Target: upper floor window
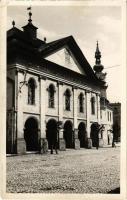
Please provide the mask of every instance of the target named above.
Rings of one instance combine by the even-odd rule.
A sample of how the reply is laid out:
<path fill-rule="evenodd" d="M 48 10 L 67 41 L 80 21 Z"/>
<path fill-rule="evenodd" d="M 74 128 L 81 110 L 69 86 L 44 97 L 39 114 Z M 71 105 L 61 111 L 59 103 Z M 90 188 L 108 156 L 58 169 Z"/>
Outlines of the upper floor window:
<path fill-rule="evenodd" d="M 91 97 L 91 114 L 93 114 L 94 116 L 95 112 L 95 97 Z"/>
<path fill-rule="evenodd" d="M 79 99 L 79 112 L 82 112 L 83 114 L 84 110 L 84 95 L 81 93 L 80 92 Z"/>
<path fill-rule="evenodd" d="M 108 117 L 108 122 L 109 120 L 109 113 L 110 115 L 109 111 L 107 111 Z"/>
<path fill-rule="evenodd" d="M 65 93 L 65 110 L 70 111 L 70 105 L 71 93 L 69 89 L 67 89 Z"/>
<path fill-rule="evenodd" d="M 110 122 L 112 120 L 112 116 L 110 111 Z"/>
<path fill-rule="evenodd" d="M 102 120 L 102 110 L 100 110 L 100 117 Z"/>
<path fill-rule="evenodd" d="M 34 79 L 32 78 L 30 78 L 28 82 L 28 104 L 32 105 L 35 104 L 35 93 L 36 83 Z"/>
<path fill-rule="evenodd" d="M 55 86 L 52 84 L 51 83 L 48 89 L 49 97 L 49 108 L 54 108 L 55 106 Z"/>

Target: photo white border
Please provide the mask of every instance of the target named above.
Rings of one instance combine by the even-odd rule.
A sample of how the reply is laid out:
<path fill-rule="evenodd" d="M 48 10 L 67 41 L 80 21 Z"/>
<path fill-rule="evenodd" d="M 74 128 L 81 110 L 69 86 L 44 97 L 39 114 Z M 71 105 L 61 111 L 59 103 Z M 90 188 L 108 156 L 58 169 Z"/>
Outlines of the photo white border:
<path fill-rule="evenodd" d="M 126 68 L 127 64 L 126 55 L 127 51 L 126 50 L 126 45 L 127 39 L 126 41 L 127 33 L 126 27 L 127 19 L 126 21 L 127 15 L 127 0 L 97 0 L 77 1 L 79 0 L 72 1 L 50 0 L 52 1 L 42 0 L 19 0 L 15 1 L 11 0 L 1 0 L 0 3 L 0 76 L 1 74 L 0 81 L 0 112 L 1 110 L 0 117 L 0 124 L 1 122 L 0 129 L 1 127 L 0 141 L 2 141 L 0 146 L 1 158 L 0 172 L 1 188 L 1 198 L 4 199 L 41 199 L 45 200 L 55 199 L 55 200 L 59 199 L 63 200 L 64 199 L 71 199 L 75 200 L 78 199 L 82 200 L 87 199 L 89 200 L 98 199 L 124 200 L 127 199 L 127 170 L 126 166 L 127 162 L 126 156 L 127 156 L 127 145 L 126 122 L 127 119 L 126 116 L 127 111 L 126 104 L 127 95 L 126 97 L 126 79 L 127 75 Z M 122 75 L 123 77 L 122 88 L 121 117 L 121 154 L 120 158 L 121 162 L 120 167 L 121 168 L 120 173 L 120 194 L 62 194 L 58 193 L 52 194 L 33 194 L 29 193 L 25 194 L 20 194 L 6 193 L 6 135 L 6 46 L 7 14 L 7 6 L 14 6 L 61 6 L 69 6 L 121 6 L 122 10 L 122 28 L 121 26 L 122 32 Z"/>

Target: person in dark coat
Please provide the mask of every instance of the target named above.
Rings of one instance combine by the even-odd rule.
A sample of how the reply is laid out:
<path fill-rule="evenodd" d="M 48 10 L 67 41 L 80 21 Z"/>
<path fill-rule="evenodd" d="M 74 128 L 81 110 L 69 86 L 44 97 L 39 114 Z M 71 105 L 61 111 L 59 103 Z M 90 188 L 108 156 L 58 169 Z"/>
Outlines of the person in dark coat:
<path fill-rule="evenodd" d="M 93 131 L 94 135 L 93 136 L 94 140 L 94 144 L 97 150 L 99 147 L 99 134 L 102 129 L 103 131 L 104 126 L 103 128 L 103 125 L 98 125 L 100 124 L 96 123 L 94 125 Z"/>
<path fill-rule="evenodd" d="M 97 122 L 95 129 L 95 144 L 97 150 L 99 147 L 99 124 Z"/>
<path fill-rule="evenodd" d="M 113 131 L 112 132 L 113 134 L 112 147 L 116 147 L 115 143 L 116 141 L 117 135 L 118 127 L 117 123 L 114 123 L 113 126 Z"/>
<path fill-rule="evenodd" d="M 57 155 L 58 153 L 58 133 L 56 131 L 53 135 L 52 133 L 51 144 L 50 142 L 51 148 L 51 154 L 53 154 L 53 150 L 54 148 Z"/>

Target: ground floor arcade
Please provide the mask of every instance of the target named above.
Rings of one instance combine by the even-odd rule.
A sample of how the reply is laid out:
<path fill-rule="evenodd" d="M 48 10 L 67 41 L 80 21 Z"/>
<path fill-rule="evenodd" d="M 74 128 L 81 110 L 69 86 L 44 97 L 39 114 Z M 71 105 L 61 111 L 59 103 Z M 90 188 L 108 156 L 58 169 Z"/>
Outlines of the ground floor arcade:
<path fill-rule="evenodd" d="M 72 148 L 76 149 L 85 148 L 92 148 L 92 146 L 96 146 L 97 138 L 98 136 L 99 138 L 99 144 L 101 147 L 105 143 L 110 144 L 111 142 L 111 138 L 109 132 L 106 136 L 105 133 L 101 131 L 101 132 L 97 137 L 96 130 L 96 126 L 94 121 L 90 125 L 90 132 L 88 132 L 87 127 L 87 121 L 83 120 L 78 122 L 78 124 L 77 128 L 74 128 L 74 124 L 72 119 L 64 119 L 64 121 L 59 121 L 51 116 L 45 123 L 45 132 L 42 133 L 40 129 L 40 123 L 39 119 L 35 116 L 31 116 L 27 117 L 24 123 L 23 128 L 21 131 L 17 126 L 16 121 L 17 117 L 16 114 L 12 115 L 10 113 L 10 117 L 7 124 L 7 153 L 19 153 L 32 152 L 30 151 L 44 153 L 49 149 L 51 149 L 52 144 L 57 144 L 57 148 L 60 150 L 66 150 L 66 148 Z"/>

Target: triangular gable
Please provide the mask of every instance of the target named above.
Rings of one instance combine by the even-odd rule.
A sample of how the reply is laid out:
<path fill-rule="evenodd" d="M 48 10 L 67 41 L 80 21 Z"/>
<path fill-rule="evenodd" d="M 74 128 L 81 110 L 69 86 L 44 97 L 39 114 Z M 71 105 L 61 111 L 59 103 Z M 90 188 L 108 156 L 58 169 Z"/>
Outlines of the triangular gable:
<path fill-rule="evenodd" d="M 44 46 L 42 45 L 38 50 L 43 58 L 47 58 L 52 55 L 64 48 L 68 48 L 70 50 L 73 60 L 80 69 L 80 73 L 83 72 L 84 72 L 84 74 L 92 80 L 92 79 L 97 80 L 97 78 L 94 73 L 90 65 L 83 54 L 81 50 L 72 36 L 68 36 L 70 37 L 63 38 L 59 40 L 58 40 L 48 43 Z M 53 61 L 54 63 L 54 60 L 52 60 Z M 52 58 L 53 59 L 53 55 Z"/>
<path fill-rule="evenodd" d="M 69 46 L 65 46 L 65 47 L 60 50 L 59 50 L 51 55 L 45 58 L 48 60 L 54 62 L 59 65 L 64 66 L 64 67 L 74 71 L 83 75 L 85 75 L 85 71 L 83 69 L 79 64 L 75 58 L 73 54 L 68 47 Z"/>

